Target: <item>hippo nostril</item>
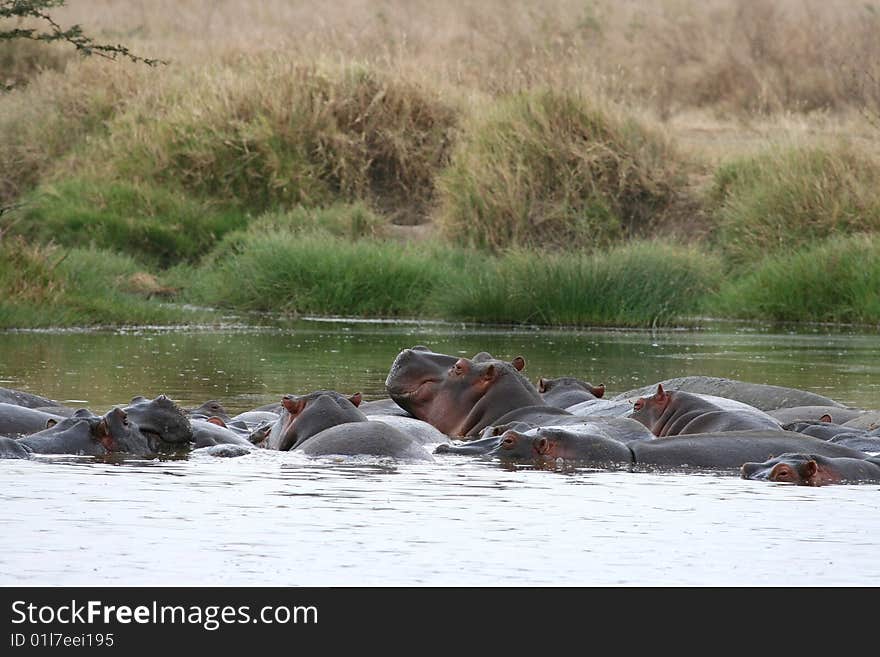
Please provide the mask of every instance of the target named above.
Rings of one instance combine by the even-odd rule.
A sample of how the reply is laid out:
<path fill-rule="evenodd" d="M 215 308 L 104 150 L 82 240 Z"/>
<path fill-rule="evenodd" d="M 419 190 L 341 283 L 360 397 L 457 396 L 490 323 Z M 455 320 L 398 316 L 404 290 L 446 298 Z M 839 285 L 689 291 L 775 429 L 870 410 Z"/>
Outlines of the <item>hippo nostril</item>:
<path fill-rule="evenodd" d="M 516 438 L 512 435 L 508 435 L 503 438 L 501 445 L 503 449 L 511 449 L 515 446 L 516 442 Z"/>

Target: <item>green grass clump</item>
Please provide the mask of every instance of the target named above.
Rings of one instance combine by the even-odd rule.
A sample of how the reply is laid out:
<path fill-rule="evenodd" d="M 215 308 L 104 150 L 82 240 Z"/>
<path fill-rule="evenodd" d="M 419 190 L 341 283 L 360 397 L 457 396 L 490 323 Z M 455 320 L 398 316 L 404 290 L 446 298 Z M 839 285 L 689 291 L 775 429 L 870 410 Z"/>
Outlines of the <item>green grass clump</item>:
<path fill-rule="evenodd" d="M 129 182 L 97 182 L 86 179 L 71 179 L 41 187 L 28 199 L 19 222 L 14 226 L 15 230 L 27 236 L 70 246 L 91 244 L 96 247 L 130 255 L 140 261 L 151 265 L 168 266 L 182 260 L 193 261 L 210 251 L 223 235 L 246 224 L 248 218 L 242 212 L 228 209 L 222 210 L 195 200 L 173 189 Z"/>
<path fill-rule="evenodd" d="M 869 323 L 880 322 L 880 237 L 867 235 L 831 238 L 811 248 L 766 258 L 756 270 L 741 278 L 732 280 L 723 286 L 712 303 L 712 312 L 727 317 L 781 321 L 807 321 Z"/>
<path fill-rule="evenodd" d="M 76 248 L 66 250 L 56 246 L 34 245 L 19 237 L 11 239 L 7 237 L 0 244 L 0 328 L 20 328 L 29 327 L 166 324 L 205 321 L 211 314 L 204 312 L 197 314 L 146 298 L 140 280 L 152 278 L 132 258 L 101 250 Z"/>
<path fill-rule="evenodd" d="M 422 213 L 433 195 L 433 176 L 447 162 L 452 130 L 457 121 L 457 112 L 434 94 L 413 83 L 358 66 L 336 69 L 302 65 L 286 57 L 252 56 L 241 61 L 196 72 L 186 84 L 173 79 L 166 94 L 152 94 L 142 106 L 135 104 L 110 125 L 110 134 L 88 154 L 91 159 L 105 162 L 107 175 L 178 185 L 203 197 L 212 197 L 254 212 L 296 205 L 319 206 L 338 201 L 362 200 L 390 215 Z"/>
<path fill-rule="evenodd" d="M 523 251 L 512 252 L 496 259 L 487 257 L 467 275 L 453 279 L 450 285 L 438 289 L 439 302 L 446 317 L 465 320 L 552 325 L 581 325 L 655 326 L 665 325 L 700 310 L 701 301 L 705 294 L 717 287 L 720 275 L 718 258 L 697 251 L 655 242 L 633 242 L 599 254 L 545 254 Z"/>
<path fill-rule="evenodd" d="M 386 317 L 418 315 L 433 287 L 443 281 L 448 272 L 444 262 L 427 257 L 424 249 L 368 239 L 353 241 L 321 231 L 280 230 L 238 232 L 228 236 L 208 262 L 190 275 L 189 299 L 199 303 L 252 310 L 304 314 Z"/>
<path fill-rule="evenodd" d="M 439 177 L 439 220 L 445 237 L 457 243 L 484 248 L 501 249 L 513 246 L 555 246 L 585 248 L 607 245 L 629 235 L 640 234 L 672 204 L 681 169 L 669 143 L 632 120 L 592 104 L 580 96 L 547 91 L 518 94 L 495 103 L 485 117 L 474 120 L 464 133 L 449 168 Z"/>
<path fill-rule="evenodd" d="M 719 168 L 712 191 L 718 228 L 715 240 L 728 260 L 736 265 L 751 263 L 771 253 L 791 252 L 814 244 L 830 236 L 880 230 L 880 162 L 849 146 L 837 146 L 833 148 L 777 148 L 756 157 L 734 161 Z"/>
<path fill-rule="evenodd" d="M 374 212 L 363 203 L 343 204 L 339 203 L 323 208 L 308 208 L 300 206 L 288 211 L 281 210 L 269 211 L 249 223 L 249 233 L 276 233 L 280 231 L 300 231 L 305 232 L 324 231 L 335 236 L 355 240 L 366 237 L 382 237 L 387 234 L 388 220 Z"/>

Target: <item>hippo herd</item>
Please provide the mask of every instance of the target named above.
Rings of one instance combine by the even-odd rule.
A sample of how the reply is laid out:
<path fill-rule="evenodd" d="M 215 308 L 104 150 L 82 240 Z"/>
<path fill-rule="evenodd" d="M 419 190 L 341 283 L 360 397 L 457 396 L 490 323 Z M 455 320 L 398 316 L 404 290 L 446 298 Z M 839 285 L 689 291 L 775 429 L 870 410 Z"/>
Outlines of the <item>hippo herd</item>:
<path fill-rule="evenodd" d="M 41 453 L 103 456 L 118 453 L 149 457 L 198 450 L 214 456 L 242 456 L 258 448 L 298 452 L 308 456 L 377 456 L 413 461 L 434 461 L 436 455 L 474 455 L 509 462 L 556 466 L 562 463 L 597 468 L 641 470 L 684 469 L 735 471 L 745 478 L 816 486 L 834 483 L 880 482 L 880 412 L 849 408 L 821 395 L 795 389 L 703 376 L 676 378 L 607 398 L 605 387 L 570 377 L 540 378 L 536 386 L 523 374 L 525 359 L 501 360 L 483 351 L 469 359 L 435 352 L 422 345 L 399 352 L 385 380 L 388 399 L 364 402 L 360 393 L 349 395 L 326 390 L 284 395 L 280 401 L 230 417 L 220 402 L 209 401 L 196 408 L 184 409 L 164 395 L 151 399 L 139 397 L 100 416 L 87 409 L 74 409 L 37 395 L 0 387 L 0 458 L 30 458 Z"/>

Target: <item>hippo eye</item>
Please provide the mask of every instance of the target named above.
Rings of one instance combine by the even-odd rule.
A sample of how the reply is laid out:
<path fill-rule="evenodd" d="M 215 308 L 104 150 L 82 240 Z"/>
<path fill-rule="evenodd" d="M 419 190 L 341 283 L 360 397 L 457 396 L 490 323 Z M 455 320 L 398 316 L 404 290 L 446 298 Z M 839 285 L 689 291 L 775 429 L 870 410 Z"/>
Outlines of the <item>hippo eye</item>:
<path fill-rule="evenodd" d="M 634 410 L 638 411 L 642 409 L 644 405 L 644 400 L 642 399 L 638 399 L 634 404 Z"/>
<path fill-rule="evenodd" d="M 502 448 L 508 449 L 512 449 L 515 445 L 516 441 L 514 437 L 508 436 L 503 439 L 501 444 Z"/>

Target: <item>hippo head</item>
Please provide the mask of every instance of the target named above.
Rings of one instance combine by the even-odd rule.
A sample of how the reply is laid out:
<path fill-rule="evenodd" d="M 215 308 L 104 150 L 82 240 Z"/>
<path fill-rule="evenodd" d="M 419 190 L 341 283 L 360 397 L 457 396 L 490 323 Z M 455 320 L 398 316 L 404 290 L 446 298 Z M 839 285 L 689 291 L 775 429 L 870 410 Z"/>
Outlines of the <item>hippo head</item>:
<path fill-rule="evenodd" d="M 266 440 L 267 448 L 284 451 L 293 450 L 305 441 L 323 430 L 341 424 L 364 421 L 368 418 L 357 409 L 363 398 L 359 392 L 347 397 L 335 391 L 320 390 L 304 395 L 285 395 L 282 399 L 282 407 L 280 417 L 271 429 Z"/>
<path fill-rule="evenodd" d="M 186 410 L 187 415 L 191 417 L 204 418 L 217 417 L 229 422 L 230 418 L 224 406 L 217 400 L 210 400 L 197 407 Z"/>
<path fill-rule="evenodd" d="M 495 359 L 485 352 L 478 353 L 473 359 L 461 358 L 432 352 L 421 346 L 401 351 L 393 363 L 386 381 L 386 388 L 390 397 L 401 407 L 415 417 L 431 424 L 445 434 L 463 436 L 478 432 L 491 420 L 501 417 L 504 413 L 523 406 L 543 403 L 537 391 L 520 373 L 526 363 L 520 356 L 508 362 Z"/>
<path fill-rule="evenodd" d="M 626 445 L 599 433 L 586 433 L 558 427 L 547 427 L 537 429 L 524 434 L 517 431 L 508 431 L 503 434 L 495 454 L 504 460 L 532 461 L 536 462 L 562 460 L 592 464 L 632 463 L 632 453 Z"/>
<path fill-rule="evenodd" d="M 641 397 L 635 401 L 631 417 L 651 429 L 666 409 L 671 400 L 671 394 L 664 391 L 662 384 L 658 384 L 656 393 L 649 397 Z"/>
<path fill-rule="evenodd" d="M 814 481 L 819 470 L 819 466 L 817 462 L 817 457 L 809 454 L 791 453 L 785 453 L 761 463 L 747 462 L 741 467 L 741 476 L 745 479 L 762 480 L 776 482 L 784 482 L 805 485 L 814 485 Z"/>
<path fill-rule="evenodd" d="M 594 385 L 588 382 L 572 377 L 566 377 L 550 378 L 540 377 L 537 386 L 539 393 L 544 394 L 563 389 L 574 390 L 581 390 L 598 399 L 604 396 L 606 389 L 604 384 Z"/>
<path fill-rule="evenodd" d="M 150 452 L 146 439 L 129 420 L 125 411 L 119 408 L 114 408 L 103 416 L 96 416 L 86 409 L 80 409 L 71 416 L 60 421 L 44 430 L 23 439 L 32 450 L 39 453 L 66 453 L 99 456 L 115 452 L 125 452 L 142 454 Z"/>
<path fill-rule="evenodd" d="M 105 447 L 111 452 L 123 452 L 133 454 L 145 455 L 153 452 L 148 440 L 141 432 L 138 426 L 129 420 L 128 415 L 122 408 L 116 407 L 106 413 L 99 424 L 100 430 L 106 437 Z"/>
<path fill-rule="evenodd" d="M 158 449 L 164 447 L 185 445 L 192 441 L 193 435 L 192 428 L 185 411 L 165 395 L 161 395 L 152 400 L 141 397 L 132 398 L 131 404 L 122 409 L 128 414 L 128 419 L 136 424 L 143 435 Z"/>

